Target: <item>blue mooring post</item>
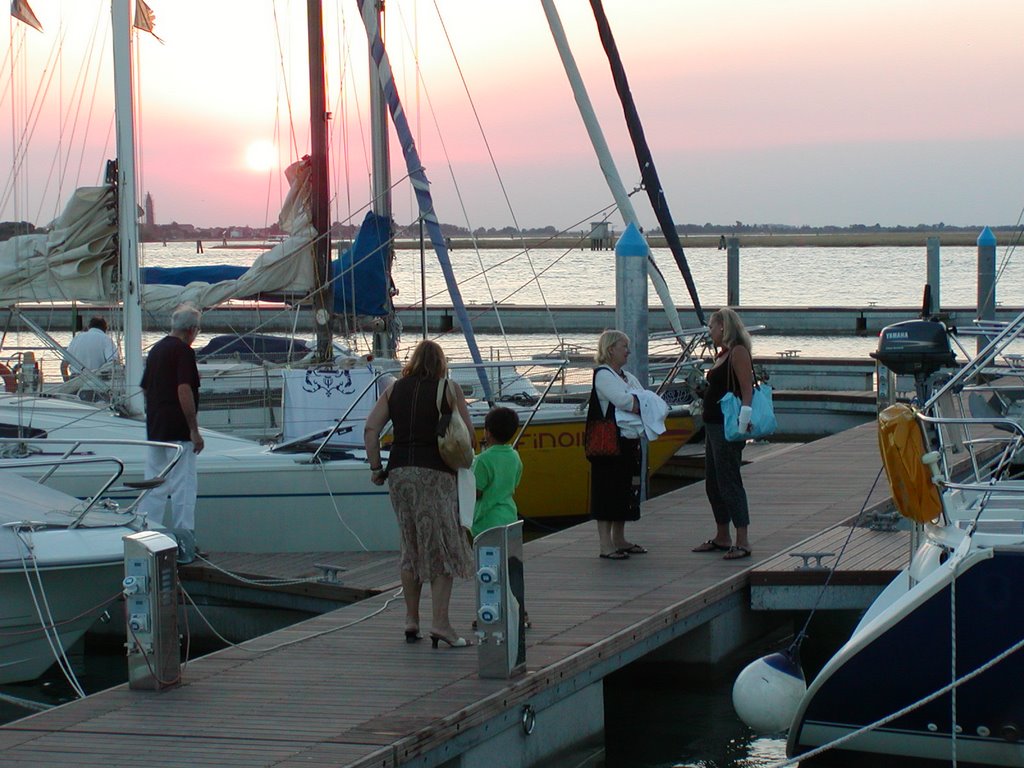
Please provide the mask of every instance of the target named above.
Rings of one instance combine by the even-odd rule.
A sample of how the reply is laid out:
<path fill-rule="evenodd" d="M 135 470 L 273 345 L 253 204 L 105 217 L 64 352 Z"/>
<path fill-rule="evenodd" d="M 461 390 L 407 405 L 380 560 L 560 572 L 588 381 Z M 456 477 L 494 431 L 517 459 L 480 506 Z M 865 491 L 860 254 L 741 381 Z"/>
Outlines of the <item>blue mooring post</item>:
<path fill-rule="evenodd" d="M 647 260 L 649 249 L 647 241 L 634 224 L 629 223 L 616 245 L 616 326 L 630 338 L 631 356 L 626 366 L 637 378 L 643 387 L 648 387 L 648 315 Z"/>
<path fill-rule="evenodd" d="M 648 243 L 634 224 L 630 222 L 616 244 L 616 326 L 629 337 L 631 354 L 626 366 L 638 379 L 642 387 L 646 388 L 649 384 L 648 367 L 648 316 L 647 261 L 650 252 Z M 641 444 L 640 500 L 645 501 L 648 496 L 648 448 L 646 439 Z"/>
<path fill-rule="evenodd" d="M 995 294 L 996 250 L 997 240 L 990 228 L 986 226 L 982 231 L 977 240 L 977 320 L 995 320 Z M 981 351 L 988 341 L 983 337 L 979 337 L 977 341 L 977 351 Z"/>

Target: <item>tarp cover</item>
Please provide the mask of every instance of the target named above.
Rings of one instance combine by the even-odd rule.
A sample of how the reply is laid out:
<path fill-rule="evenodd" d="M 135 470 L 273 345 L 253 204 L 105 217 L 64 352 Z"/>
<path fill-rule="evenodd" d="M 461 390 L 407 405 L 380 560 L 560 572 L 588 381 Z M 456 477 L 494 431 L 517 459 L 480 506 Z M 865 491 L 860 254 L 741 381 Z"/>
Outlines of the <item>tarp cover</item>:
<path fill-rule="evenodd" d="M 62 214 L 49 225 L 48 233 L 17 236 L 0 243 L 0 303 L 7 305 L 23 301 L 45 301 L 76 300 L 104 302 L 117 299 L 118 289 L 116 283 L 117 265 L 115 204 L 113 190 L 110 186 L 80 188 L 75 191 Z"/>
<path fill-rule="evenodd" d="M 332 276 L 334 283 L 334 312 L 376 316 L 387 316 L 389 312 L 389 300 L 390 282 L 386 264 L 387 244 L 391 237 L 391 222 L 389 218 L 376 215 L 372 211 L 367 213 L 351 247 L 342 252 L 337 260 L 332 263 Z"/>

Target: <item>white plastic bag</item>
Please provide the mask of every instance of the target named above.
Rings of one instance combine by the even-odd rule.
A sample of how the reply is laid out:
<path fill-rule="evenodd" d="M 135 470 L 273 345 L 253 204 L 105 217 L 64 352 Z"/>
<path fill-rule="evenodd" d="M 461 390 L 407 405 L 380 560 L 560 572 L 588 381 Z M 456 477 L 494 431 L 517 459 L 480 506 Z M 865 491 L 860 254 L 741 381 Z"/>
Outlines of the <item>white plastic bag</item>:
<path fill-rule="evenodd" d="M 472 469 L 460 468 L 457 471 L 458 501 L 460 522 L 462 526 L 468 530 L 472 528 L 476 498 L 476 487 L 475 476 Z"/>

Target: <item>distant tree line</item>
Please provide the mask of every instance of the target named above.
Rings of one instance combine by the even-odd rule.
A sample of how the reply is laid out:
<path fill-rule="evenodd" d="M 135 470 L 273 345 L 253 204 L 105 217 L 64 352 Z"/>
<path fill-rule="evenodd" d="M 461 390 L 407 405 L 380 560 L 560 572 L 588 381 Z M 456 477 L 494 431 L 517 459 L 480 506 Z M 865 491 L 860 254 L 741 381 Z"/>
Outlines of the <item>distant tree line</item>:
<path fill-rule="evenodd" d="M 731 224 L 677 224 L 676 230 L 681 235 L 788 234 L 883 232 L 975 232 L 981 229 L 981 225 L 948 225 L 944 223 L 886 226 L 876 223 L 871 225 L 863 224 L 821 226 L 774 224 L 750 224 L 736 221 Z M 275 223 L 267 227 L 229 226 L 201 228 L 172 221 L 170 224 L 140 224 L 140 237 L 144 241 L 236 240 L 261 240 L 280 237 L 286 233 Z M 442 234 L 448 237 L 538 237 L 552 237 L 563 233 L 553 225 L 529 228 L 503 227 L 478 227 L 472 230 L 461 225 L 440 224 Z M 45 232 L 46 228 L 38 228 L 27 222 L 0 222 L 0 242 L 18 235 Z M 331 229 L 332 240 L 353 240 L 358 229 L 357 225 L 335 222 Z M 419 224 L 415 223 L 397 228 L 399 237 L 417 237 Z M 993 225 L 992 230 L 1015 230 L 1017 225 Z M 662 234 L 660 227 L 646 231 L 654 235 Z M 590 229 L 579 232 L 566 232 L 567 235 L 588 233 Z"/>

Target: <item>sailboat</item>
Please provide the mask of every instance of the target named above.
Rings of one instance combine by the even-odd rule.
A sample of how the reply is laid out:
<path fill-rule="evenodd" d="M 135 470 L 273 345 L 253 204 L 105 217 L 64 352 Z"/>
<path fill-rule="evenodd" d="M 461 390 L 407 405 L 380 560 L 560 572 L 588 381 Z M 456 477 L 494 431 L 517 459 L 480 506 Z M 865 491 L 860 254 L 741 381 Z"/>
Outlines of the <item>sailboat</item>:
<path fill-rule="evenodd" d="M 124 566 L 123 537 L 141 530 L 145 522 L 133 513 L 135 499 L 122 507 L 110 503 L 106 491 L 121 478 L 120 461 L 103 453 L 118 448 L 117 442 L 92 441 L 90 455 L 62 456 L 60 451 L 68 447 L 62 441 L 44 438 L 15 440 L 0 438 L 0 447 L 5 453 L 29 451 L 31 458 L 0 460 L 0 473 L 5 491 L 0 500 L 0 649 L 0 684 L 36 679 L 56 662 L 81 695 L 66 655 L 69 648 L 120 598 Z M 65 474 L 79 475 L 86 500 L 58 491 L 45 483 L 52 477 Z M 40 472 L 40 483 L 20 476 L 28 466 Z M 135 489 L 135 498 L 144 490 Z M 59 452 L 43 455 L 44 450 Z"/>
<path fill-rule="evenodd" d="M 787 754 L 797 756 L 828 749 L 867 754 L 872 764 L 884 755 L 923 760 L 935 765 L 957 764 L 1015 766 L 1024 764 L 1024 643 L 1024 485 L 1015 472 L 1024 443 L 1024 430 L 1018 421 L 971 405 L 999 397 L 1020 398 L 1021 370 L 1006 357 L 1024 331 L 1024 313 L 998 332 L 974 358 L 957 370 L 950 344 L 951 330 L 936 320 L 909 321 L 883 329 L 875 357 L 897 374 L 914 374 L 921 408 L 895 404 L 880 416 L 880 445 L 895 504 L 914 526 L 911 562 L 871 605 L 846 643 L 830 659 L 805 692 L 789 731 Z"/>
<path fill-rule="evenodd" d="M 0 253 L 0 273 L 7 264 L 13 279 L 0 284 L 0 300 L 16 308 L 17 301 L 71 298 L 109 303 L 119 298 L 124 316 L 125 388 L 117 403 L 117 413 L 102 405 L 22 393 L 0 395 L 0 420 L 8 434 L 70 439 L 81 445 L 67 455 L 86 453 L 88 441 L 100 436 L 143 441 L 146 426 L 135 417 L 141 412 L 141 284 L 138 266 L 137 196 L 135 183 L 132 78 L 132 22 L 130 0 L 112 0 L 118 159 L 111 167 L 105 185 L 80 191 L 48 234 L 8 240 Z M 244 439 L 203 430 L 206 448 L 198 457 L 199 491 L 196 514 L 196 539 L 206 550 L 255 552 L 398 549 L 398 535 L 386 491 L 370 484 L 365 452 L 328 450 L 305 439 L 272 449 Z M 84 468 L 78 473 L 56 473 L 51 479 L 54 488 L 76 496 L 86 493 L 94 477 Z M 117 451 L 128 481 L 142 481 L 145 465 L 143 450 L 138 445 Z M 23 474 L 37 477 L 40 471 L 26 460 Z"/>
<path fill-rule="evenodd" d="M 542 403 L 539 390 L 514 370 L 514 361 L 484 361 L 479 351 L 434 209 L 428 182 L 401 104 L 381 35 L 377 8 L 371 3 L 359 3 L 375 66 L 373 92 L 390 114 L 399 139 L 420 212 L 435 251 L 474 363 L 468 367 L 453 366 L 453 375 L 466 394 L 479 438 L 483 437 L 483 418 L 497 401 L 518 411 L 524 428 L 516 444 L 524 464 L 524 480 L 517 494 L 517 504 L 525 516 L 578 518 L 588 514 L 589 466 L 581 451 L 586 409 L 576 404 Z M 355 410 L 348 436 L 335 437 L 331 443 L 342 448 L 360 445 L 359 413 L 367 412 L 378 390 L 362 386 L 386 370 L 396 371 L 397 363 L 378 357 L 370 361 L 337 349 L 330 355 L 266 366 L 253 347 L 270 342 L 263 337 L 241 340 L 241 352 L 251 349 L 254 360 L 210 358 L 201 368 L 203 381 L 215 381 L 217 402 L 244 408 L 211 408 L 206 392 L 201 389 L 201 420 L 219 416 L 218 426 L 242 425 L 249 437 L 271 438 L 274 434 L 255 434 L 261 423 L 283 433 L 285 441 L 305 433 L 330 430 L 339 411 Z M 386 324 L 394 313 L 388 271 L 393 226 L 390 217 L 386 130 L 386 120 L 380 115 L 374 132 L 376 209 L 368 214 L 352 248 L 342 254 L 324 284 L 334 287 L 334 306 L 326 303 L 323 308 L 339 310 L 356 297 L 345 295 L 354 274 L 363 284 L 354 292 L 364 303 L 360 314 L 380 319 L 385 329 L 380 335 L 389 340 L 373 352 L 391 353 L 396 335 Z M 204 307 L 213 296 L 219 301 L 233 296 L 252 295 L 252 275 L 262 270 L 260 263 L 229 281 L 208 285 L 196 280 L 196 269 L 162 270 L 155 276 L 164 281 L 176 280 L 177 290 L 145 284 L 142 301 L 159 289 L 166 295 L 184 295 Z M 666 433 L 652 446 L 647 471 L 655 472 L 700 429 L 695 404 L 677 405 L 668 419 Z M 289 199 L 315 212 L 327 190 L 313 181 L 316 151 L 306 171 L 305 164 L 288 175 L 293 184 L 309 184 L 289 194 Z M 317 243 L 327 242 L 325 224 L 313 227 Z M 289 214 L 289 220 L 310 223 L 312 214 Z M 323 115 L 326 110 L 313 105 L 312 114 Z M 314 48 L 309 60 L 314 64 L 320 60 Z M 184 279 L 175 278 L 174 271 L 185 275 Z"/>

